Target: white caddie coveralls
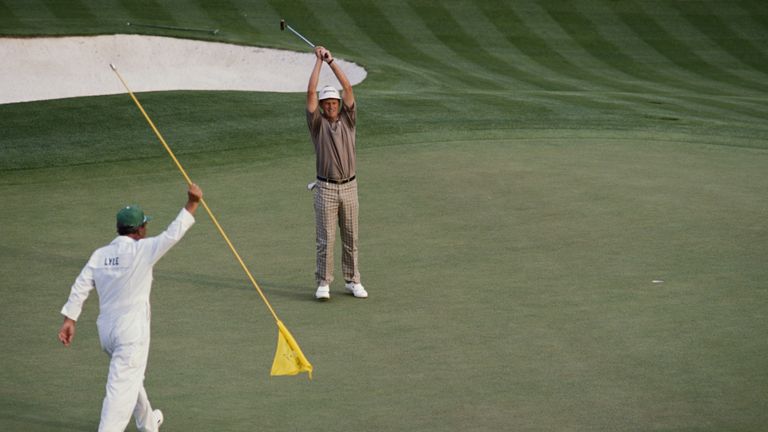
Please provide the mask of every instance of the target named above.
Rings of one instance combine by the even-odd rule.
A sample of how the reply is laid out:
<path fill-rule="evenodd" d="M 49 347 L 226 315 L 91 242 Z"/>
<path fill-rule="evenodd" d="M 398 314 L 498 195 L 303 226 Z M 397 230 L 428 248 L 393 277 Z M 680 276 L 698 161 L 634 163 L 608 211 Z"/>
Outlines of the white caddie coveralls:
<path fill-rule="evenodd" d="M 61 313 L 67 317 L 77 321 L 85 301 L 94 287 L 98 292 L 100 311 L 97 321 L 98 332 L 102 348 L 111 357 L 99 428 L 99 432 L 124 432 L 132 413 L 139 431 L 154 432 L 159 428 L 143 386 L 144 375 L 147 364 L 150 341 L 150 306 L 149 302 L 154 264 L 173 246 L 180 240 L 195 221 L 194 216 L 183 208 L 174 221 L 158 236 L 137 240 L 127 236 L 119 236 L 110 243 L 94 252 L 72 286 L 70 296 Z"/>

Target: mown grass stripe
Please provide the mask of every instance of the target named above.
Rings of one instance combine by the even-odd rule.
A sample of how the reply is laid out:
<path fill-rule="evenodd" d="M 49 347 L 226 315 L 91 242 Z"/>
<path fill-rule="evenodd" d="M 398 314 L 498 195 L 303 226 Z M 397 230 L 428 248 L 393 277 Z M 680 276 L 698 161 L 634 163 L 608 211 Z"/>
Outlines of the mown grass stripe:
<path fill-rule="evenodd" d="M 1 0 L 0 1 L 0 34 L 6 34 L 7 29 L 11 28 L 15 28 L 21 26 L 21 22 L 20 21 L 13 12 L 13 10 L 9 7 Z"/>
<path fill-rule="evenodd" d="M 539 64 L 550 71 L 558 75 L 582 81 L 584 86 L 595 85 L 605 88 L 631 92 L 645 92 L 649 90 L 647 86 L 610 77 L 605 74 L 598 74 L 588 69 L 578 66 L 559 52 L 545 39 L 541 37 L 503 0 L 493 0 L 478 3 L 477 6 L 493 26 L 502 34 L 504 38 L 527 56 L 529 60 Z"/>
<path fill-rule="evenodd" d="M 494 107 L 501 112 L 506 113 L 508 117 L 501 116 L 501 122 L 508 124 L 509 128 L 518 127 L 525 124 L 529 120 L 551 115 L 554 112 L 551 100 L 542 101 L 535 98 L 528 98 L 523 95 L 517 95 L 511 92 L 509 93 L 492 93 L 476 94 L 472 96 L 472 102 L 481 105 L 478 109 L 486 109 L 489 107 Z M 459 104 L 463 102 L 459 100 L 455 102 Z M 496 127 L 493 129 L 498 129 L 501 127 Z M 489 120 L 500 121 L 494 119 Z"/>
<path fill-rule="evenodd" d="M 742 107 L 740 104 L 726 101 L 719 97 L 699 97 L 687 95 L 668 97 L 656 95 L 633 95 L 621 94 L 615 96 L 616 98 L 639 103 L 646 108 L 651 108 L 656 111 L 664 110 L 663 117 L 684 117 L 719 123 L 730 122 L 735 122 L 767 128 L 768 124 L 756 120 L 763 120 L 766 114 Z"/>
<path fill-rule="evenodd" d="M 358 27 L 355 21 L 342 6 L 338 0 L 325 3 L 320 16 L 323 19 L 331 19 L 333 23 L 333 35 L 335 39 L 343 41 L 343 46 L 339 47 L 332 43 L 326 43 L 326 47 L 336 54 L 350 56 L 353 61 L 365 58 L 369 62 L 385 64 L 397 59 L 390 56 L 384 51 L 374 42 L 368 36 L 369 30 Z"/>
<path fill-rule="evenodd" d="M 390 93 L 376 93 L 375 98 L 375 107 L 363 104 L 369 95 L 367 91 L 361 98 L 361 107 L 366 108 L 365 118 L 375 121 L 377 130 L 370 134 L 370 127 L 362 129 L 359 142 L 375 146 L 390 145 L 391 138 L 382 138 L 391 135 L 433 132 L 445 138 L 454 136 L 454 126 L 460 123 L 462 132 L 475 131 L 476 134 L 486 135 L 496 130 L 510 130 L 516 127 L 523 127 L 544 116 L 549 116 L 554 112 L 552 106 L 558 104 L 550 99 L 537 101 L 522 95 L 497 92 L 477 92 L 448 95 L 438 92 L 421 92 L 413 96 Z M 471 112 L 493 110 L 499 114 L 491 116 L 474 116 Z"/>
<path fill-rule="evenodd" d="M 683 70 L 712 82 L 712 84 L 717 83 L 718 87 L 727 84 L 743 91 L 747 89 L 764 91 L 766 86 L 742 78 L 724 69 L 717 67 L 706 61 L 663 27 L 653 18 L 644 11 L 639 3 L 634 2 L 634 12 L 619 12 L 620 19 L 626 24 L 643 40 L 661 55 Z M 680 21 L 676 20 L 679 25 L 684 25 Z"/>
<path fill-rule="evenodd" d="M 211 22 L 217 23 L 221 32 L 226 32 L 230 34 L 238 34 L 245 39 L 249 39 L 260 34 L 261 30 L 253 26 L 247 21 L 238 5 L 229 0 L 194 0 L 198 7 L 205 12 Z"/>
<path fill-rule="evenodd" d="M 567 117 L 581 117 L 586 121 L 598 121 L 606 116 L 615 117 L 622 115 L 638 116 L 643 114 L 645 110 L 637 104 L 626 101 L 621 98 L 624 93 L 596 91 L 585 91 L 581 92 L 514 92 L 514 95 L 508 95 L 511 104 L 518 98 L 522 98 L 530 103 L 543 107 L 552 114 L 552 118 Z M 542 120 L 528 117 L 529 120 Z M 508 105 L 507 110 L 511 109 Z"/>
<path fill-rule="evenodd" d="M 54 0 L 42 0 L 46 6 L 57 18 L 65 20 L 78 19 L 94 20 L 95 16 L 84 2 L 80 0 L 68 0 L 67 2 L 63 2 Z"/>
<path fill-rule="evenodd" d="M 547 95 L 546 100 L 552 104 L 552 110 L 557 112 L 558 116 L 568 117 L 571 116 L 577 116 L 582 118 L 584 122 L 588 122 L 594 119 L 602 119 L 607 115 L 617 115 L 620 113 L 634 112 L 635 108 L 629 104 L 625 104 L 617 100 L 605 97 L 598 93 L 564 92 L 552 92 Z"/>
<path fill-rule="evenodd" d="M 611 88 L 598 81 L 594 82 L 579 76 L 585 69 L 575 66 L 569 67 L 562 63 L 557 67 L 552 67 L 549 60 L 558 55 L 550 50 L 548 46 L 538 45 L 539 50 L 533 53 L 525 50 L 529 45 L 516 45 L 510 38 L 510 34 L 514 31 L 511 27 L 501 26 L 493 21 L 500 13 L 486 14 L 482 9 L 493 1 L 479 3 L 461 2 L 447 4 L 447 8 L 456 21 L 463 26 L 464 31 L 470 36 L 491 55 L 524 71 L 528 74 L 553 80 L 565 85 L 573 86 L 580 91 L 586 91 Z"/>
<path fill-rule="evenodd" d="M 561 113 L 578 112 L 593 117 L 598 118 L 606 113 L 610 113 L 623 111 L 636 112 L 637 108 L 632 104 L 616 101 L 606 100 L 601 94 L 593 93 L 586 93 L 579 95 L 572 95 L 568 92 L 562 92 L 554 97 L 550 95 L 548 90 L 524 90 L 508 88 L 507 91 L 522 95 L 533 103 L 546 107 L 548 111 Z M 480 22 L 475 24 L 481 27 L 485 25 L 493 25 L 482 23 L 482 13 L 473 14 L 459 8 L 451 11 L 454 16 L 460 15 L 469 18 L 481 18 Z M 473 96 L 466 98 L 461 104 L 470 105 L 479 92 L 471 92 Z M 402 23 L 406 28 L 413 28 L 422 22 L 417 20 L 416 23 Z M 428 42 L 423 35 L 415 34 L 411 37 L 421 40 L 423 44 Z M 512 108 L 500 106 L 503 111 L 516 111 Z M 588 90 L 580 87 L 575 93 Z M 447 53 L 454 54 L 448 48 Z M 477 107 L 482 110 L 488 107 Z M 525 64 L 525 59 L 519 62 Z M 439 39 L 435 43 L 440 44 Z M 581 84 L 589 84 L 581 81 Z M 530 117 L 525 117 L 530 121 Z"/>
<path fill-rule="evenodd" d="M 749 40 L 737 35 L 724 20 L 714 13 L 706 2 L 670 2 L 671 6 L 679 11 L 682 17 L 710 40 L 719 46 L 723 51 L 736 58 L 743 63 L 763 73 L 768 73 L 768 57 Z"/>
<path fill-rule="evenodd" d="M 608 66 L 627 75 L 655 85 L 667 85 L 678 90 L 685 89 L 691 91 L 701 91 L 703 87 L 693 84 L 688 80 L 679 79 L 660 72 L 645 62 L 636 61 L 618 45 L 602 36 L 596 25 L 567 3 L 547 1 L 543 1 L 542 6 L 552 19 L 556 21 L 563 31 L 569 35 L 577 44 L 594 57 L 601 60 Z"/>
<path fill-rule="evenodd" d="M 702 76 L 694 69 L 680 67 L 679 62 L 668 56 L 658 56 L 669 63 L 672 68 L 653 68 L 649 65 L 654 63 L 650 60 L 636 61 L 617 45 L 602 35 L 598 25 L 586 18 L 584 14 L 578 12 L 571 7 L 570 3 L 546 2 L 545 6 L 547 11 L 562 27 L 569 34 L 592 55 L 603 60 L 612 67 L 625 73 L 647 81 L 653 82 L 659 88 L 666 87 L 674 89 L 677 94 L 682 89 L 690 91 L 709 93 L 716 91 L 721 93 L 725 90 L 722 81 L 711 82 L 702 80 Z M 609 3 L 616 6 L 615 14 L 629 29 L 636 38 L 638 31 L 642 31 L 642 25 L 633 20 L 636 15 L 636 8 L 631 2 Z M 655 55 L 659 55 L 659 49 L 642 36 L 640 39 L 654 49 Z M 744 92 L 744 88 L 733 85 L 732 91 Z M 590 18 L 594 19 L 601 14 L 590 14 Z M 685 73 L 688 77 L 683 77 L 680 73 Z M 645 17 L 651 22 L 651 17 Z M 646 32 L 652 35 L 653 31 Z M 679 71 L 673 73 L 675 68 Z"/>
<path fill-rule="evenodd" d="M 586 115 L 597 117 L 605 114 L 623 110 L 634 112 L 635 106 L 618 101 L 606 100 L 601 94 L 592 92 L 596 85 L 582 81 L 558 80 L 565 86 L 577 89 L 573 91 L 558 91 L 542 89 L 526 90 L 508 89 L 508 92 L 513 92 L 524 95 L 531 100 L 545 104 L 549 109 L 561 113 L 580 112 Z M 478 10 L 468 10 L 469 6 L 460 7 L 454 6 L 449 12 L 454 18 L 454 23 L 448 23 L 453 32 L 458 34 L 452 24 L 462 25 L 462 18 L 473 22 L 475 27 L 482 28 L 493 25 L 489 22 L 484 22 L 485 18 Z M 521 59 L 515 64 L 520 64 L 523 72 L 532 76 L 540 76 L 531 71 L 531 62 Z M 475 37 L 474 44 L 480 44 L 480 40 L 499 49 L 499 44 L 480 37 Z M 490 30 L 485 31 L 491 34 L 491 38 L 495 37 L 503 40 L 502 36 Z M 563 79 L 563 75 L 555 77 L 548 76 L 547 79 Z M 551 96 L 551 93 L 558 93 L 557 96 Z M 471 30 L 467 29 L 464 33 L 468 34 Z M 584 88 L 591 85 L 592 89 Z"/>
<path fill-rule="evenodd" d="M 687 74 L 671 62 L 660 55 L 655 49 L 639 38 L 631 28 L 622 22 L 616 11 L 623 10 L 624 2 L 614 2 L 610 0 L 600 0 L 593 3 L 578 3 L 578 9 L 582 17 L 594 26 L 588 32 L 595 32 L 595 37 L 611 43 L 604 48 L 611 50 L 615 49 L 620 51 L 603 51 L 599 48 L 592 52 L 586 51 L 585 55 L 600 63 L 599 69 L 601 74 L 607 74 L 619 80 L 627 80 L 646 87 L 652 93 L 678 94 L 689 92 L 711 91 L 711 87 L 699 86 L 700 77 Z M 584 40 L 579 40 L 579 46 L 583 47 Z M 547 10 L 547 15 L 554 20 Z M 614 60 L 618 55 L 618 60 Z"/>
<path fill-rule="evenodd" d="M 555 21 L 550 21 L 548 11 L 530 4 L 511 11 L 516 16 L 524 16 L 519 23 L 514 20 L 509 21 L 523 37 L 529 37 L 537 34 L 534 30 L 526 27 L 526 22 L 537 22 L 541 33 L 547 35 L 546 40 L 556 41 L 565 46 L 572 56 L 580 54 L 579 62 L 583 62 L 584 56 L 593 57 L 589 52 L 584 53 L 572 46 L 567 33 L 561 34 L 554 27 L 560 25 Z M 617 25 L 615 17 L 609 7 L 598 3 L 597 9 L 589 9 L 587 13 L 596 24 L 595 29 L 606 38 L 617 41 L 622 41 L 622 48 L 626 45 L 632 45 L 637 52 L 646 54 L 639 56 L 644 59 L 648 59 L 648 55 L 642 51 L 642 43 L 631 33 L 627 31 L 622 32 L 625 28 L 620 23 Z M 673 87 L 669 82 L 644 80 L 638 82 L 633 79 L 626 85 L 632 85 L 635 89 L 628 93 L 635 93 L 640 95 L 651 94 L 664 94 L 666 98 L 674 98 L 683 93 L 680 87 Z M 613 83 L 616 88 L 622 91 L 622 79 L 618 70 L 606 67 L 601 67 L 600 58 L 594 57 L 595 63 L 591 67 L 600 69 L 581 68 L 588 71 L 599 70 L 600 74 L 596 74 L 594 80 L 605 81 L 609 84 Z M 691 103 L 683 103 L 675 105 L 694 114 L 699 109 L 706 110 L 706 106 L 698 107 Z M 614 94 L 616 99 L 625 101 L 625 105 L 633 104 L 633 99 L 631 95 L 625 95 L 626 91 Z M 641 106 L 634 106 L 629 111 L 642 116 L 646 109 Z M 568 11 L 569 5 L 557 5 Z M 625 78 L 632 78 L 626 74 Z M 580 7 L 585 6 L 579 2 Z"/>
<path fill-rule="evenodd" d="M 430 81 L 434 83 L 436 78 L 441 87 L 449 87 L 458 82 L 470 88 L 492 89 L 497 90 L 505 88 L 498 81 L 481 77 L 468 77 L 466 72 L 449 63 L 437 58 L 415 46 L 410 38 L 403 34 L 381 10 L 373 0 L 338 0 L 341 6 L 355 22 L 358 27 L 369 30 L 367 34 L 380 49 L 403 62 L 419 68 L 424 71 L 423 75 L 433 77 Z"/>
<path fill-rule="evenodd" d="M 658 55 L 657 51 L 636 35 L 629 25 L 622 25 L 623 21 L 619 16 L 619 12 L 637 13 L 637 5 L 627 2 L 609 2 L 605 1 L 601 10 L 608 10 L 611 16 L 601 16 L 601 25 L 610 26 L 610 35 L 615 39 L 623 42 L 622 47 L 629 50 L 643 62 L 654 65 L 663 74 L 667 71 L 675 71 L 674 75 L 669 75 L 665 81 L 655 81 L 656 88 L 651 90 L 655 92 L 662 91 L 684 98 L 688 94 L 679 90 L 686 90 L 692 86 L 698 86 L 691 92 L 696 95 L 707 94 L 713 94 L 713 90 L 721 90 L 724 86 L 719 83 L 708 83 L 702 82 L 701 77 L 685 72 L 668 60 Z M 670 15 L 675 16 L 675 12 L 654 10 L 652 15 L 660 19 Z M 733 16 L 724 11 L 725 7 L 720 7 L 719 12 L 725 16 Z M 593 10 L 589 15 L 593 18 L 601 15 Z M 709 105 L 700 106 L 705 111 Z M 675 23 L 671 19 L 667 19 L 671 23 Z M 724 52 L 722 57 L 727 58 Z M 697 32 L 691 31 L 692 35 Z M 720 96 L 724 97 L 721 91 Z"/>
<path fill-rule="evenodd" d="M 765 7 L 765 2 L 762 0 L 755 1 L 751 0 L 741 0 L 736 3 L 741 9 L 746 11 L 751 19 L 760 26 L 763 35 L 768 35 L 768 8 Z M 766 40 L 764 36 L 762 40 Z"/>
<path fill-rule="evenodd" d="M 178 21 L 174 20 L 173 16 L 162 4 L 155 0 L 119 0 L 120 5 L 130 14 L 130 18 L 142 22 L 161 23 L 167 25 L 178 25 Z"/>
<path fill-rule="evenodd" d="M 485 70 L 505 80 L 513 80 L 528 84 L 540 89 L 554 91 L 573 91 L 579 89 L 574 86 L 565 84 L 559 81 L 538 76 L 531 74 L 509 62 L 501 60 L 497 57 L 489 53 L 486 49 L 476 42 L 474 38 L 463 30 L 461 26 L 444 6 L 438 3 L 425 3 L 421 1 L 412 0 L 408 2 L 434 36 L 453 52 L 481 70 Z"/>
<path fill-rule="evenodd" d="M 768 128 L 768 122 L 764 121 L 768 118 L 768 106 L 760 103 L 759 107 L 741 100 L 734 100 L 724 97 L 712 97 L 692 95 L 685 95 L 679 99 L 704 107 L 718 109 L 723 117 L 731 117 L 735 120 L 752 123 L 756 126 L 762 128 Z M 752 119 L 751 121 L 746 118 Z"/>

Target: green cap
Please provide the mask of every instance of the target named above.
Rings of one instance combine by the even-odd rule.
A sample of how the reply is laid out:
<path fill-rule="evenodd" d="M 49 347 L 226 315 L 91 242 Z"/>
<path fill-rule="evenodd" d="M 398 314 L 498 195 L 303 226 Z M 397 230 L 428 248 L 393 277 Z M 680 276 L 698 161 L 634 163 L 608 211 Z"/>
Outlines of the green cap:
<path fill-rule="evenodd" d="M 120 227 L 137 228 L 151 220 L 151 217 L 145 215 L 143 209 L 137 205 L 128 205 L 119 211 L 116 216 L 117 226 Z"/>

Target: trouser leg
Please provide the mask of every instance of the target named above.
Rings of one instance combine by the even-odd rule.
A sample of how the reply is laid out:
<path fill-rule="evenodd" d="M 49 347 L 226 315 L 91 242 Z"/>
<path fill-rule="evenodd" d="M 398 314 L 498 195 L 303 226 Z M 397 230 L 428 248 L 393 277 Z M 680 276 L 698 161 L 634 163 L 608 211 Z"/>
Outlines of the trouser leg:
<path fill-rule="evenodd" d="M 316 227 L 316 281 L 318 285 L 332 283 L 333 277 L 335 232 L 338 219 L 338 197 L 337 190 L 321 182 L 316 189 L 314 197 L 314 203 Z"/>
<path fill-rule="evenodd" d="M 342 247 L 342 270 L 345 280 L 348 282 L 360 283 L 360 275 L 358 263 L 358 220 L 359 206 L 357 188 L 357 182 L 354 181 L 347 184 L 343 185 L 340 196 L 339 217 L 339 224 L 341 233 Z"/>
<path fill-rule="evenodd" d="M 145 389 L 142 384 L 142 386 L 139 391 L 137 402 L 133 413 L 138 430 L 142 432 L 154 432 L 158 431 L 157 419 L 154 414 Z"/>
<path fill-rule="evenodd" d="M 99 432 L 123 432 L 126 428 L 132 414 L 136 408 L 139 395 L 143 387 L 143 380 L 147 362 L 149 342 L 140 344 L 122 345 L 117 347 L 110 354 L 111 358 L 106 388 L 106 395 L 103 402 Z"/>

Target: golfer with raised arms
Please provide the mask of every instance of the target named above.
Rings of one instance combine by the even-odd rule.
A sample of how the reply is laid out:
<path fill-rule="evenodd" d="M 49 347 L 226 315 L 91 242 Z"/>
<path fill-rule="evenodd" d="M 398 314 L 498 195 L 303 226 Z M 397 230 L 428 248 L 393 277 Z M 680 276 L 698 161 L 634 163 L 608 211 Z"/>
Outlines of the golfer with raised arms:
<path fill-rule="evenodd" d="M 316 60 L 308 84 L 306 106 L 307 123 L 316 155 L 316 167 L 317 185 L 314 191 L 314 206 L 316 225 L 316 278 L 317 288 L 315 296 L 318 300 L 330 299 L 330 284 L 333 280 L 333 259 L 336 224 L 340 229 L 342 244 L 342 270 L 345 281 L 345 289 L 357 298 L 367 298 L 368 294 L 361 283 L 358 261 L 358 191 L 356 177 L 356 107 L 352 86 L 343 71 L 326 48 L 318 45 L 315 49 Z M 325 61 L 343 87 L 341 96 L 335 87 L 325 86 L 317 93 L 320 71 Z"/>
<path fill-rule="evenodd" d="M 58 338 L 65 346 L 69 346 L 74 338 L 76 323 L 82 310 L 83 305 L 93 288 L 97 289 L 99 300 L 99 313 L 97 324 L 101 346 L 110 358 L 105 397 L 103 401 L 99 432 L 123 432 L 133 414 L 139 431 L 156 432 L 164 420 L 161 410 L 152 410 L 143 384 L 150 343 L 150 294 L 153 277 L 153 267 L 185 234 L 195 221 L 194 216 L 203 194 L 201 189 L 195 184 L 189 184 L 186 204 L 166 230 L 156 237 L 146 237 L 147 231 L 146 224 L 150 219 L 139 206 L 132 205 L 123 208 L 116 215 L 118 236 L 109 244 L 94 252 L 72 286 L 69 298 L 61 312 L 64 316 L 64 321 L 59 331 Z"/>

